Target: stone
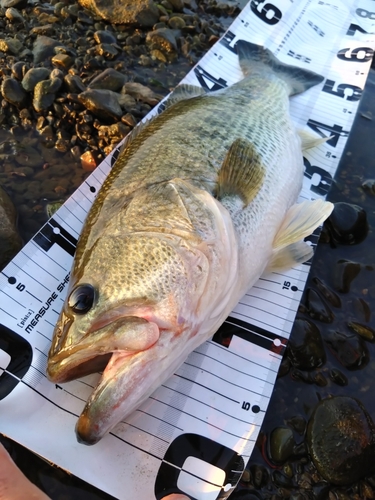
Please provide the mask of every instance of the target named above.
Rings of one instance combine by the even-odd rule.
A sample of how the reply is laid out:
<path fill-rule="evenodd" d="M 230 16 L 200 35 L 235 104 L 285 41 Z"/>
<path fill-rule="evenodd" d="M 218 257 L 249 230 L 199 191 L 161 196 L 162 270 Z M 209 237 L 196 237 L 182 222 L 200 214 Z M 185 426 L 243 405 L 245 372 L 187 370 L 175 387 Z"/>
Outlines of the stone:
<path fill-rule="evenodd" d="M 34 93 L 33 103 L 34 109 L 38 112 L 48 109 L 53 103 L 55 99 L 55 93 L 58 91 L 62 84 L 62 81 L 58 78 L 52 78 L 54 79 L 45 80 L 40 82 L 35 86 Z"/>
<path fill-rule="evenodd" d="M 67 70 L 74 64 L 74 59 L 70 56 L 67 54 L 59 53 L 54 56 L 53 56 L 51 60 L 52 64 L 60 68 Z"/>
<path fill-rule="evenodd" d="M 4 8 L 5 9 L 14 7 L 18 9 L 22 9 L 25 8 L 28 3 L 28 0 L 0 0 L 0 7 Z"/>
<path fill-rule="evenodd" d="M 110 119 L 110 120 L 122 118 L 121 117 L 123 113 L 118 100 L 117 94 L 109 90 L 93 89 L 89 89 L 77 96 L 78 101 L 80 102 L 95 115 L 106 120 Z"/>
<path fill-rule="evenodd" d="M 281 463 L 285 462 L 292 454 L 295 443 L 294 439 L 293 432 L 290 428 L 284 427 L 279 427 L 274 429 L 271 433 L 270 438 L 270 454 L 271 458 L 274 462 Z"/>
<path fill-rule="evenodd" d="M 79 3 L 84 7 L 94 12 L 94 14 L 99 16 L 115 24 L 134 24 L 143 27 L 151 27 L 159 20 L 159 11 L 158 9 L 152 0 L 79 0 Z"/>
<path fill-rule="evenodd" d="M 48 79 L 50 75 L 51 71 L 46 68 L 41 67 L 39 68 L 32 68 L 28 70 L 22 80 L 21 84 L 24 89 L 28 92 L 32 92 L 38 82 Z"/>
<path fill-rule="evenodd" d="M 375 463 L 373 459 L 375 452 L 374 425 L 367 411 L 359 401 L 353 398 L 344 396 L 337 396 L 322 400 L 316 407 L 309 421 L 307 431 L 307 442 L 310 455 L 320 474 L 329 482 L 338 485 L 347 485 L 375 472 Z"/>
<path fill-rule="evenodd" d="M 34 65 L 48 60 L 55 55 L 54 48 L 61 45 L 60 42 L 47 36 L 41 35 L 36 38 L 34 43 L 32 53 L 33 51 Z"/>
<path fill-rule="evenodd" d="M 1 93 L 5 100 L 18 107 L 23 106 L 25 103 L 27 97 L 26 93 L 19 82 L 14 78 L 10 77 L 6 77 L 2 82 L 1 87 Z"/>
<path fill-rule="evenodd" d="M 310 370 L 315 369 L 323 365 L 326 361 L 326 357 L 323 343 L 320 332 L 316 325 L 307 319 L 303 318 L 297 318 L 295 321 L 287 350 L 289 358 L 294 368 L 297 368 L 303 370 Z"/>
<path fill-rule="evenodd" d="M 96 43 L 101 44 L 101 43 L 112 44 L 117 42 L 116 38 L 114 34 L 107 30 L 99 30 L 95 32 L 93 36 Z"/>
<path fill-rule="evenodd" d="M 68 91 L 68 92 L 73 93 L 79 93 L 83 92 L 87 89 L 86 88 L 81 79 L 78 75 L 73 75 L 69 74 L 64 77 L 64 84 Z"/>
<path fill-rule="evenodd" d="M 22 247 L 22 240 L 18 233 L 16 225 L 17 215 L 15 208 L 8 194 L 0 187 L 0 239 L 1 243 L 0 248 L 0 269 L 3 269 L 5 265 L 9 262 Z"/>
<path fill-rule="evenodd" d="M 366 237 L 368 233 L 368 229 L 367 214 L 360 206 L 343 202 L 334 203 L 334 210 L 326 222 L 325 225 L 328 230 L 332 243 L 336 244 L 353 245 L 362 242 Z"/>
<path fill-rule="evenodd" d="M 121 89 L 125 83 L 127 79 L 125 75 L 117 71 L 112 68 L 108 68 L 102 72 L 93 79 L 88 86 L 89 88 L 96 89 L 105 89 L 115 91 L 117 91 Z"/>
<path fill-rule="evenodd" d="M 165 57 L 168 61 L 172 61 L 177 58 L 177 43 L 174 31 L 168 28 L 160 28 L 155 30 L 148 32 L 146 39 L 146 44 L 148 44 L 152 52 L 156 51 L 160 51 Z"/>
<path fill-rule="evenodd" d="M 12 54 L 13 55 L 18 55 L 22 49 L 23 47 L 22 43 L 17 39 L 15 38 L 12 39 L 8 38 L 6 39 L 0 39 L 0 51 Z"/>
<path fill-rule="evenodd" d="M 152 107 L 156 104 L 161 100 L 161 96 L 156 94 L 149 88 L 139 83 L 135 82 L 128 82 L 123 86 L 122 92 L 131 96 L 138 100 L 151 105 Z"/>
<path fill-rule="evenodd" d="M 24 23 L 25 21 L 23 17 L 17 9 L 13 7 L 10 7 L 6 9 L 5 15 L 7 19 L 14 23 Z"/>

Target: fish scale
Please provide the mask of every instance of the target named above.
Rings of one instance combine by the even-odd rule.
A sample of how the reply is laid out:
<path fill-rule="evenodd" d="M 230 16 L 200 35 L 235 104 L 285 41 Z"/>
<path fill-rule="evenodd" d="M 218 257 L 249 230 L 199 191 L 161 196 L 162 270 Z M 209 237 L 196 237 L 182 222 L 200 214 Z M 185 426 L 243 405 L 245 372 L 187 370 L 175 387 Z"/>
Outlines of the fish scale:
<path fill-rule="evenodd" d="M 266 268 L 290 267 L 311 257 L 311 248 L 303 241 L 330 213 L 333 205 L 320 200 L 294 205 L 301 188 L 303 173 L 301 141 L 289 117 L 289 95 L 304 91 L 322 81 L 322 77 L 314 73 L 281 63 L 267 49 L 239 40 L 236 45 L 245 79 L 231 87 L 202 95 L 202 89 L 188 86 L 176 90 L 163 113 L 135 130 L 126 141 L 87 218 L 79 241 L 69 284 L 68 295 L 56 326 L 48 360 L 47 376 L 57 384 L 101 368 L 105 370 L 77 422 L 76 433 L 79 441 L 91 445 L 135 409 L 180 366 L 188 354 L 214 333 L 246 291 L 255 283 Z"/>

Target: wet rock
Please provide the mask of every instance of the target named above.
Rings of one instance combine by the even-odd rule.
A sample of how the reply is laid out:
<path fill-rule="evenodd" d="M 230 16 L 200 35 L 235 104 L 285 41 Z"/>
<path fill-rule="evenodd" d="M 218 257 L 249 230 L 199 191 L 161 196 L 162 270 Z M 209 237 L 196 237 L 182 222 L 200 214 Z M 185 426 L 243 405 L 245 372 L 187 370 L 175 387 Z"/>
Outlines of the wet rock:
<path fill-rule="evenodd" d="M 64 82 L 66 89 L 67 87 L 68 92 L 75 93 L 79 93 L 83 92 L 87 89 L 86 88 L 81 79 L 78 75 L 73 75 L 69 74 L 64 77 Z"/>
<path fill-rule="evenodd" d="M 355 334 L 347 332 L 331 331 L 325 336 L 325 341 L 331 351 L 341 364 L 344 367 L 349 370 L 355 370 L 364 368 L 367 364 L 369 360 L 369 352 L 362 338 Z"/>
<path fill-rule="evenodd" d="M 28 67 L 27 67 L 26 63 L 22 61 L 17 61 L 19 62 L 14 63 L 11 68 L 12 74 L 13 77 L 20 81 L 22 80 L 26 72 Z"/>
<path fill-rule="evenodd" d="M 339 202 L 334 204 L 334 209 L 332 213 L 325 223 L 333 243 L 351 245 L 360 243 L 367 236 L 368 230 L 367 216 L 365 211 L 360 207 L 356 205 L 343 202 Z"/>
<path fill-rule="evenodd" d="M 351 284 L 358 275 L 361 269 L 361 265 L 359 263 L 341 259 L 336 264 L 333 277 L 334 287 L 338 292 L 344 293 L 348 293 L 350 290 Z"/>
<path fill-rule="evenodd" d="M 97 163 L 97 161 L 95 157 L 91 151 L 86 151 L 86 152 L 82 154 L 80 158 L 81 160 L 81 165 L 84 171 L 91 172 L 96 169 Z"/>
<path fill-rule="evenodd" d="M 250 468 L 250 472 L 252 477 L 253 483 L 255 487 L 260 488 L 268 483 L 269 478 L 269 474 L 267 470 L 264 466 L 260 465 L 252 465 Z"/>
<path fill-rule="evenodd" d="M 18 165 L 28 167 L 40 167 L 43 163 L 43 158 L 38 150 L 31 146 L 26 146 L 19 150 L 14 156 L 14 159 Z"/>
<path fill-rule="evenodd" d="M 355 314 L 356 318 L 360 319 L 368 323 L 371 319 L 371 310 L 369 305 L 364 299 L 360 298 L 356 298 L 353 302 L 353 307 Z"/>
<path fill-rule="evenodd" d="M 117 94 L 109 90 L 89 89 L 77 96 L 79 102 L 80 102 L 95 115 L 104 119 L 120 119 L 123 113 L 118 101 Z"/>
<path fill-rule="evenodd" d="M 48 60 L 55 54 L 54 49 L 62 44 L 58 41 L 45 35 L 41 35 L 36 38 L 34 43 L 32 52 L 33 54 L 34 63 L 37 64 Z"/>
<path fill-rule="evenodd" d="M 369 326 L 365 325 L 362 324 L 357 322 L 352 321 L 347 323 L 349 328 L 353 331 L 359 335 L 364 339 L 368 341 L 373 341 L 375 337 L 375 330 Z"/>
<path fill-rule="evenodd" d="M 51 36 L 55 35 L 55 28 L 53 24 L 45 24 L 45 25 L 32 28 L 31 33 L 33 35 L 40 35 Z"/>
<path fill-rule="evenodd" d="M 14 256 L 22 247 L 22 241 L 18 233 L 16 226 L 17 215 L 13 203 L 5 191 L 0 186 L 0 239 L 1 243 L 0 248 L 0 269 L 2 269 Z"/>
<path fill-rule="evenodd" d="M 26 93 L 19 82 L 15 78 L 9 77 L 3 79 L 1 86 L 1 93 L 4 99 L 14 105 L 19 107 L 24 105 L 27 97 Z"/>
<path fill-rule="evenodd" d="M 325 303 L 317 292 L 313 289 L 309 288 L 306 293 L 306 306 L 308 310 L 309 315 L 313 318 L 324 323 L 330 323 L 334 320 L 334 315 L 330 309 Z"/>
<path fill-rule="evenodd" d="M 46 68 L 41 67 L 37 68 L 33 68 L 29 69 L 23 78 L 21 83 L 23 88 L 28 92 L 32 92 L 38 82 L 48 79 L 51 71 Z"/>
<path fill-rule="evenodd" d="M 159 20 L 159 11 L 158 9 L 152 0 L 79 0 L 79 3 L 84 7 L 92 11 L 97 15 L 115 24 L 135 24 L 144 27 L 151 27 Z"/>
<path fill-rule="evenodd" d="M 367 475 L 375 472 L 375 464 L 373 457 L 375 452 L 374 431 L 374 425 L 368 413 L 358 400 L 348 397 L 339 396 L 325 399 L 317 405 L 308 423 L 307 436 L 307 441 L 310 454 L 313 461 L 320 474 L 328 481 L 334 484 L 341 485 L 350 484 Z"/>
<path fill-rule="evenodd" d="M 25 8 L 28 2 L 28 0 L 0 0 L 0 6 L 5 9 L 15 7 L 18 9 L 22 9 Z"/>
<path fill-rule="evenodd" d="M 323 365 L 326 360 L 325 352 L 323 342 L 319 330 L 313 322 L 303 318 L 296 318 L 288 347 L 288 356 L 293 366 L 302 370 L 311 370 Z"/>
<path fill-rule="evenodd" d="M 330 370 L 330 377 L 332 381 L 338 385 L 343 387 L 347 385 L 348 385 L 348 381 L 347 377 L 339 370 L 337 369 L 334 369 Z"/>
<path fill-rule="evenodd" d="M 12 54 L 13 55 L 18 55 L 21 51 L 23 47 L 22 43 L 17 39 L 15 38 L 12 39 L 8 38 L 6 39 L 0 39 L 0 51 Z"/>
<path fill-rule="evenodd" d="M 10 20 L 11 22 L 16 23 L 24 23 L 25 21 L 23 17 L 17 9 L 13 7 L 8 7 L 5 13 L 6 18 Z"/>
<path fill-rule="evenodd" d="M 329 304 L 337 308 L 341 308 L 341 301 L 340 297 L 323 282 L 323 281 L 316 277 L 315 276 L 312 280 L 319 292 Z"/>
<path fill-rule="evenodd" d="M 146 43 L 150 48 L 152 54 L 155 50 L 160 51 L 165 57 L 166 61 L 172 61 L 176 59 L 177 55 L 177 45 L 176 38 L 174 33 L 171 29 L 167 28 L 161 28 L 148 32 L 146 39 Z"/>
<path fill-rule="evenodd" d="M 58 78 L 54 78 L 42 81 L 37 83 L 34 90 L 33 104 L 34 108 L 38 113 L 49 108 L 53 103 L 55 99 L 55 93 L 58 91 L 62 84 L 62 80 Z"/>
<path fill-rule="evenodd" d="M 108 44 L 113 44 L 117 42 L 116 38 L 114 34 L 107 30 L 99 30 L 95 32 L 93 36 L 96 43 L 101 44 L 103 43 Z"/>
<path fill-rule="evenodd" d="M 282 427 L 278 427 L 271 432 L 270 439 L 269 453 L 271 458 L 274 462 L 281 463 L 285 462 L 292 454 L 295 443 L 292 430 L 290 428 Z"/>
<path fill-rule="evenodd" d="M 96 50 L 97 54 L 106 58 L 107 59 L 113 59 L 117 56 L 119 52 L 116 48 L 116 47 L 110 44 L 104 44 L 104 43 L 96 46 Z"/>
<path fill-rule="evenodd" d="M 371 195 L 375 195 L 375 179 L 368 179 L 362 183 L 362 189 L 367 193 Z"/>
<path fill-rule="evenodd" d="M 127 78 L 125 75 L 117 71 L 112 68 L 108 68 L 102 72 L 93 79 L 88 86 L 89 88 L 96 89 L 105 89 L 109 90 L 116 91 L 120 90 L 126 82 Z"/>
<path fill-rule="evenodd" d="M 60 68 L 64 68 L 62 69 L 67 70 L 74 64 L 74 59 L 70 56 L 67 54 L 59 53 L 54 56 L 53 56 L 51 60 L 52 64 Z"/>
<path fill-rule="evenodd" d="M 160 95 L 156 94 L 149 88 L 139 83 L 133 82 L 126 82 L 123 88 L 122 92 L 127 94 L 135 98 L 135 99 L 151 105 L 152 106 L 156 105 L 160 101 L 162 97 Z"/>

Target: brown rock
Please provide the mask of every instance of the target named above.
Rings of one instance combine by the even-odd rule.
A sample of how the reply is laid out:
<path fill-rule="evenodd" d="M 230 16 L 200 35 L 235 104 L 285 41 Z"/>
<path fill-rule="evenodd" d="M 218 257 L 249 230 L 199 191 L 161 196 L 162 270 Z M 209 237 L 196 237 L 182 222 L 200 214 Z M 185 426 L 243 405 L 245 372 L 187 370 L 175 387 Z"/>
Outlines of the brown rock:
<path fill-rule="evenodd" d="M 84 7 L 91 10 L 97 15 L 116 24 L 135 24 L 144 27 L 152 27 L 159 19 L 159 11 L 158 9 L 152 0 L 79 0 L 79 3 Z"/>

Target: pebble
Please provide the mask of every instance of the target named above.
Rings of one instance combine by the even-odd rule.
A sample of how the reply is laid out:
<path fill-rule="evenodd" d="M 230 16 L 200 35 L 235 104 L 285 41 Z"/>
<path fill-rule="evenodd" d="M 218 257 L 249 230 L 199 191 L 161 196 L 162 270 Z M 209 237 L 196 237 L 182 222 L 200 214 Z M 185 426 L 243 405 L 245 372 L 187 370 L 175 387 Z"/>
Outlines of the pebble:
<path fill-rule="evenodd" d="M 18 23 L 24 23 L 25 21 L 23 17 L 17 9 L 13 7 L 10 7 L 6 9 L 5 14 L 6 18 L 8 18 L 11 22 Z"/>
<path fill-rule="evenodd" d="M 15 78 L 11 77 L 8 77 L 3 79 L 1 86 L 1 93 L 5 100 L 9 102 L 17 107 L 21 107 L 25 104 L 27 97 L 26 93 L 19 82 Z"/>
<path fill-rule="evenodd" d="M 367 216 L 365 211 L 360 206 L 343 202 L 335 203 L 333 212 L 327 220 L 325 225 L 330 235 L 332 242 L 338 244 L 353 245 L 361 242 L 366 238 L 368 231 Z"/>
<path fill-rule="evenodd" d="M 53 78 L 48 80 L 44 80 L 37 83 L 34 89 L 33 105 L 35 110 L 39 112 L 46 110 L 52 105 L 55 99 L 55 93 L 58 91 L 62 84 L 62 80 L 58 78 Z"/>
<path fill-rule="evenodd" d="M 318 328 L 313 322 L 303 318 L 297 318 L 294 324 L 290 340 L 287 348 L 288 356 L 294 368 L 297 368 L 303 370 L 311 370 L 322 366 L 326 360 L 324 345 Z"/>
<path fill-rule="evenodd" d="M 339 485 L 346 485 L 358 480 L 367 475 L 375 472 L 375 463 L 373 459 L 375 452 L 374 425 L 369 415 L 361 403 L 354 398 L 342 396 L 335 396 L 321 401 L 316 407 L 308 423 L 307 440 L 310 454 L 315 465 L 322 477 L 331 483 Z"/>
<path fill-rule="evenodd" d="M 271 432 L 270 439 L 270 443 L 269 447 L 270 457 L 273 461 L 279 463 L 283 463 L 292 455 L 295 444 L 293 432 L 290 428 L 284 427 L 277 427 Z"/>
<path fill-rule="evenodd" d="M 78 101 L 80 102 L 95 115 L 105 120 L 110 120 L 112 121 L 121 118 L 123 113 L 118 100 L 117 94 L 109 90 L 95 89 L 88 89 L 77 96 Z"/>
<path fill-rule="evenodd" d="M 19 54 L 23 47 L 22 43 L 17 39 L 15 38 L 12 39 L 8 38 L 6 39 L 0 39 L 0 51 L 12 54 L 17 56 Z"/>
<path fill-rule="evenodd" d="M 135 99 L 151 105 L 152 106 L 156 105 L 161 100 L 161 96 L 156 94 L 149 88 L 139 83 L 133 82 L 126 82 L 123 88 L 122 92 L 127 94 L 135 98 Z"/>
<path fill-rule="evenodd" d="M 110 20 L 113 24 L 133 24 L 145 27 L 151 27 L 159 20 L 159 11 L 158 9 L 152 0 L 122 0 L 121 3 L 113 0 L 107 0 L 106 2 L 102 2 L 99 0 L 79 0 L 79 2 L 83 7 L 87 8 L 104 19 Z"/>
<path fill-rule="evenodd" d="M 66 74 L 63 79 L 65 88 L 71 93 L 80 93 L 85 92 L 86 88 L 81 79 L 78 75 L 76 75 Z"/>
<path fill-rule="evenodd" d="M 2 269 L 14 256 L 22 247 L 22 241 L 18 233 L 16 225 L 17 215 L 15 208 L 8 194 L 0 187 L 0 239 L 1 243 L 0 250 L 0 269 Z"/>
<path fill-rule="evenodd" d="M 349 370 L 354 370 L 363 369 L 368 364 L 369 358 L 369 352 L 363 338 L 351 332 L 333 330 L 327 333 L 324 339 L 328 347 L 342 366 Z"/>
<path fill-rule="evenodd" d="M 89 83 L 88 87 L 94 89 L 105 89 L 115 91 L 115 92 L 121 90 L 127 79 L 126 75 L 112 68 L 108 68 L 99 74 Z"/>
<path fill-rule="evenodd" d="M 113 44 L 118 43 L 114 34 L 107 30 L 99 30 L 94 33 L 93 37 L 97 44 L 105 43 L 108 44 Z"/>
<path fill-rule="evenodd" d="M 67 54 L 59 53 L 54 56 L 53 56 L 51 60 L 52 64 L 60 68 L 64 68 L 62 69 L 67 70 L 74 64 L 74 60 L 73 57 L 72 57 Z"/>
<path fill-rule="evenodd" d="M 32 68 L 28 70 L 22 80 L 21 84 L 25 91 L 29 92 L 33 91 L 37 83 L 44 80 L 48 79 L 51 71 L 49 69 L 42 67 Z"/>
<path fill-rule="evenodd" d="M 38 64 L 47 60 L 48 60 L 55 55 L 54 48 L 62 44 L 54 39 L 47 36 L 39 35 L 36 39 L 34 43 L 32 51 L 33 55 L 34 64 Z"/>

